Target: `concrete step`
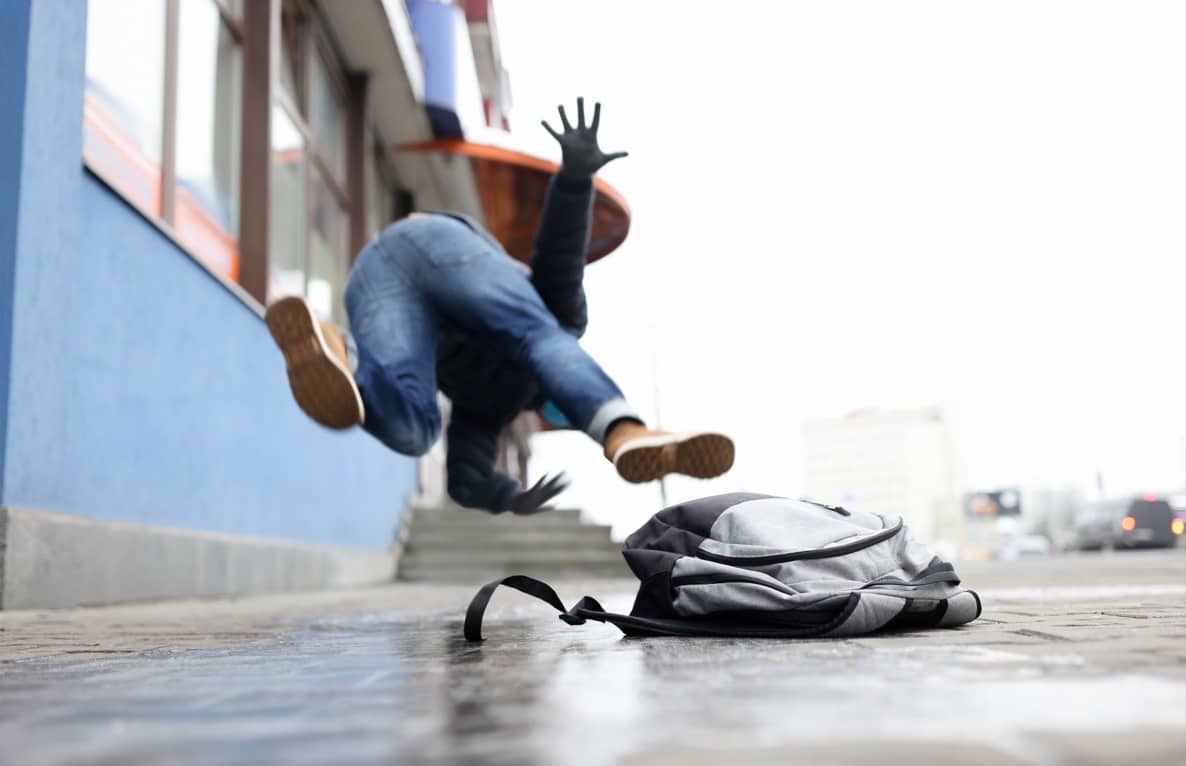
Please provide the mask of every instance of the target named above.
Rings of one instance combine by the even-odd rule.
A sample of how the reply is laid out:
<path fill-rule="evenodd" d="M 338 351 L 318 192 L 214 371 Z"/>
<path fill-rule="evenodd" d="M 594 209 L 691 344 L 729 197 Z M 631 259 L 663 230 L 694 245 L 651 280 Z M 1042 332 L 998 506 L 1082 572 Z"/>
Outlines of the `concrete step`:
<path fill-rule="evenodd" d="M 461 566 L 455 567 L 427 566 L 401 567 L 399 580 L 409 582 L 433 582 L 470 584 L 478 586 L 502 577 L 513 575 L 527 575 L 549 582 L 561 580 L 583 580 L 603 578 L 627 578 L 633 576 L 624 561 L 604 562 L 597 564 L 585 563 L 578 566 L 568 566 L 561 563 L 521 565 L 513 562 L 480 566 Z"/>
<path fill-rule="evenodd" d="M 504 533 L 509 534 L 547 532 L 560 532 L 592 528 L 596 528 L 601 525 L 586 525 L 575 521 L 568 523 L 556 522 L 535 524 L 518 522 L 514 523 L 501 523 L 424 519 L 413 519 L 408 526 L 408 533 L 413 534 L 475 534 L 479 535 Z"/>
<path fill-rule="evenodd" d="M 569 548 L 594 547 L 618 544 L 612 542 L 609 527 L 580 526 L 572 528 L 552 529 L 505 529 L 483 530 L 430 528 L 413 530 L 405 548 L 467 549 L 496 547 L 500 548 L 517 547 L 542 548 L 551 546 Z"/>
<path fill-rule="evenodd" d="M 560 509 L 529 516 L 519 516 L 509 513 L 493 514 L 475 510 L 444 508 L 415 508 L 412 513 L 412 524 L 431 524 L 524 527 L 533 527 L 555 525 L 581 525 L 581 515 L 578 509 Z"/>
<path fill-rule="evenodd" d="M 611 540 L 609 526 L 582 524 L 579 509 L 562 509 L 528 517 L 488 513 L 457 508 L 419 506 L 412 513 L 397 578 L 406 581 L 478 583 L 514 574 L 525 574 L 554 579 L 569 579 L 630 576 L 617 544 Z"/>
<path fill-rule="evenodd" d="M 584 564 L 599 564 L 605 562 L 620 562 L 624 560 L 620 551 L 615 547 L 606 546 L 601 548 L 543 549 L 514 549 L 492 548 L 484 550 L 423 549 L 407 548 L 401 557 L 401 566 L 438 565 L 446 567 L 453 566 L 498 564 L 504 562 L 511 562 L 521 566 L 533 564 L 560 564 L 568 566 L 576 566 Z"/>

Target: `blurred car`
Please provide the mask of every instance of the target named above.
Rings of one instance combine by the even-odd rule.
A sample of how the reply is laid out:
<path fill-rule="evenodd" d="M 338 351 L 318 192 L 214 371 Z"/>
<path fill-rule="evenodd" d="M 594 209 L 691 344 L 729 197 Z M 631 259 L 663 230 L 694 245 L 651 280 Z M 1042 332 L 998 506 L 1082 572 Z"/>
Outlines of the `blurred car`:
<path fill-rule="evenodd" d="M 1144 494 L 1088 504 L 1076 517 L 1072 547 L 1082 550 L 1098 550 L 1104 548 L 1136 548 L 1173 547 L 1186 529 L 1186 521 L 1176 515 L 1167 499 L 1155 494 Z"/>
<path fill-rule="evenodd" d="M 1186 527 L 1186 492 L 1172 493 L 1166 498 L 1170 504 L 1174 514 L 1174 519 L 1171 523 L 1174 532 L 1178 539 L 1178 544 L 1181 545 L 1186 541 Z"/>

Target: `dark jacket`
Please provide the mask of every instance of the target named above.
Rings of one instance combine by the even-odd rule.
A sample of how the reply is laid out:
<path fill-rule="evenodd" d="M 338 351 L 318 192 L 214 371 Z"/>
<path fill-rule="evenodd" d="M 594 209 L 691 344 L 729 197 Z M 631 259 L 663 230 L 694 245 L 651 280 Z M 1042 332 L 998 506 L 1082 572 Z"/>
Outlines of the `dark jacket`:
<path fill-rule="evenodd" d="M 524 410 L 540 408 L 545 402 L 532 372 L 524 366 L 511 361 L 484 338 L 455 330 L 445 333 L 437 363 L 438 386 L 451 400 L 453 409 L 446 437 L 448 486 L 449 496 L 462 505 L 498 511 L 506 510 L 509 497 L 519 487 L 518 483 L 494 470 L 500 431 Z M 544 303 L 565 330 L 580 338 L 587 324 L 586 300 L 583 285 L 583 273 L 591 231 L 593 192 L 592 180 L 576 181 L 556 175 L 550 183 L 535 240 L 529 279 Z M 476 231 L 500 251 L 506 253 L 490 234 L 467 216 L 453 215 Z"/>

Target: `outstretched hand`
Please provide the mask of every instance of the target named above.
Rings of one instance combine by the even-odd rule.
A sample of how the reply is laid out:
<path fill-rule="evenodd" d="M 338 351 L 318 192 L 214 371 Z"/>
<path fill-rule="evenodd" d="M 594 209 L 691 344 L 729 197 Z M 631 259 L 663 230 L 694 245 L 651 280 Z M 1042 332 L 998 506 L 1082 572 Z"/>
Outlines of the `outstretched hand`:
<path fill-rule="evenodd" d="M 555 476 L 545 476 L 535 483 L 531 488 L 514 492 L 508 502 L 508 510 L 518 515 L 532 515 L 554 509 L 545 504 L 569 486 L 569 480 L 566 474 L 562 472 Z"/>
<path fill-rule="evenodd" d="M 612 160 L 627 156 L 627 152 L 615 152 L 607 154 L 600 149 L 597 139 L 600 116 L 601 103 L 595 103 L 592 121 L 586 127 L 583 98 L 577 98 L 577 124 L 575 128 L 570 124 L 563 105 L 558 107 L 559 115 L 564 129 L 564 133 L 559 133 L 550 126 L 547 121 L 540 120 L 543 127 L 555 138 L 562 148 L 562 157 L 561 174 L 576 179 L 587 179 L 592 177 L 599 169 Z"/>

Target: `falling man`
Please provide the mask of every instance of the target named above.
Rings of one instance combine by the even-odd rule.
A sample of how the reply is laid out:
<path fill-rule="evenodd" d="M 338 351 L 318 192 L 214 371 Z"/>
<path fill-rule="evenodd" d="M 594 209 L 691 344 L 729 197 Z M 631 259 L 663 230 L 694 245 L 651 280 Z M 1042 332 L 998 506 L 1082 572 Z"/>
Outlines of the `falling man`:
<path fill-rule="evenodd" d="M 499 434 L 522 410 L 557 411 L 597 442 L 624 480 L 640 484 L 673 473 L 711 479 L 732 467 L 735 445 L 720 433 L 672 434 L 648 428 L 614 382 L 578 344 L 588 322 L 583 276 L 591 230 L 595 172 L 626 152 L 604 153 L 598 145 L 599 103 L 586 125 L 583 99 L 577 99 L 577 125 L 572 127 L 562 105 L 559 110 L 563 133 L 541 123 L 562 147 L 562 166 L 550 181 L 529 269 L 513 259 L 489 233 L 467 216 L 443 212 L 413 213 L 387 227 L 357 255 L 345 290 L 345 305 L 358 358 L 350 360 L 342 334 L 331 324 L 317 319 L 303 297 L 285 297 L 268 306 L 267 324 L 284 357 L 291 390 L 299 406 L 317 423 L 339 430 L 359 425 L 392 450 L 411 457 L 426 454 L 440 435 L 442 420 L 436 397 L 438 387 L 453 403 L 447 433 L 447 489 L 460 505 L 495 512 L 536 513 L 567 486 L 566 475 L 546 476 L 528 489 L 495 470 Z"/>

